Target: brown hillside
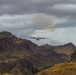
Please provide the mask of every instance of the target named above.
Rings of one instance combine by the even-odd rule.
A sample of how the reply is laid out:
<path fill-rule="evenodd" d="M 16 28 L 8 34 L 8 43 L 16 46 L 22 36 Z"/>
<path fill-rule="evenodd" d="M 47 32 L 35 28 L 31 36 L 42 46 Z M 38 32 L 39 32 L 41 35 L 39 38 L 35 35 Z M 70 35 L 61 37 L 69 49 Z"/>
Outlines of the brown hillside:
<path fill-rule="evenodd" d="M 71 43 L 67 43 L 67 44 L 60 46 L 58 46 L 54 47 L 54 50 L 58 53 L 63 53 L 67 55 L 70 55 L 71 57 L 72 52 L 73 54 L 75 49 L 76 51 L 76 49 L 75 45 Z"/>
<path fill-rule="evenodd" d="M 56 65 L 53 67 L 42 71 L 35 75 L 76 75 L 76 62 L 67 62 L 65 63 L 64 63 Z"/>

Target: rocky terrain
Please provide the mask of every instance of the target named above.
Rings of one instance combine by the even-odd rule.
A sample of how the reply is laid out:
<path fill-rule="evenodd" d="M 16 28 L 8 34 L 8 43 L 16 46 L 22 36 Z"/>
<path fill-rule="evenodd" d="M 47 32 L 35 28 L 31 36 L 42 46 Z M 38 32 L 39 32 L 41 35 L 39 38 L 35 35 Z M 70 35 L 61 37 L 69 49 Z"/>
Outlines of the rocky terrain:
<path fill-rule="evenodd" d="M 38 75 L 76 75 L 76 50 L 71 56 L 71 60 L 67 62 L 58 64 L 52 67 L 39 72 L 40 73 L 35 74 Z"/>
<path fill-rule="evenodd" d="M 71 61 L 76 61 L 76 49 L 73 54 L 71 56 Z"/>
<path fill-rule="evenodd" d="M 0 71 L 1 75 L 5 75 L 3 74 L 8 75 L 33 75 L 38 72 L 47 68 L 49 68 L 55 65 L 56 64 L 62 63 L 63 62 L 70 61 L 70 59 L 74 60 L 70 57 L 73 57 L 76 48 L 75 47 L 72 43 L 70 43 L 60 46 L 52 46 L 47 44 L 45 45 L 39 46 L 33 43 L 29 40 L 24 39 L 20 38 L 18 38 L 14 35 L 9 32 L 3 31 L 4 32 L 0 32 Z"/>

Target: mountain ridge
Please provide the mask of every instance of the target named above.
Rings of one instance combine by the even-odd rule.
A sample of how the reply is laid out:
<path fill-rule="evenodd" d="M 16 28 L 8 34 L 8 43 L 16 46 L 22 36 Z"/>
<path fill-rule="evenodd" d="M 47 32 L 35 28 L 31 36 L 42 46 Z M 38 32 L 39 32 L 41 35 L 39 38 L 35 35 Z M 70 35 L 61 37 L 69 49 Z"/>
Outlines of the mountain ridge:
<path fill-rule="evenodd" d="M 34 72 L 33 73 L 32 69 L 30 70 L 25 66 L 22 71 L 21 73 L 24 73 L 23 71 L 26 69 L 26 71 L 28 71 L 30 73 L 25 72 L 26 73 L 28 74 L 25 75 L 29 75 L 29 73 L 31 74 L 30 75 L 37 73 L 39 71 L 43 70 L 47 68 L 49 68 L 55 65 L 56 64 L 57 64 L 71 60 L 68 58 L 70 58 L 68 54 L 67 56 L 66 52 L 65 54 L 64 51 L 61 53 L 56 52 L 57 49 L 62 50 L 63 50 L 63 47 L 66 51 L 67 50 L 69 46 L 69 50 L 67 51 L 73 50 L 73 51 L 75 50 L 75 46 L 71 43 L 66 44 L 61 46 L 57 46 L 47 45 L 49 44 L 39 46 L 29 40 L 25 39 L 19 38 L 9 32 L 3 31 L 5 32 L 0 32 L 0 64 L 3 63 L 4 63 L 3 66 L 3 68 L 7 69 L 6 68 L 7 62 L 9 62 L 9 64 L 11 64 L 12 61 L 14 62 L 12 64 L 14 64 L 16 59 L 17 61 L 21 60 L 22 63 L 24 61 L 25 61 L 26 64 L 26 61 L 25 60 L 29 60 L 27 61 L 30 62 L 32 64 L 31 68 L 33 67 Z M 20 67 L 22 67 L 20 63 L 21 62 L 17 62 L 19 65 L 19 66 L 21 66 L 16 68 L 16 71 L 18 68 L 21 72 L 20 68 L 21 69 Z M 14 71 L 12 73 L 16 72 L 15 71 L 14 69 L 15 67 L 13 65 L 12 69 L 9 69 Z M 8 73 L 2 70 L 0 70 L 1 73 Z M 10 65 L 9 65 L 8 64 L 8 69 L 12 66 Z M 31 64 L 27 64 L 29 65 Z M 4 72 L 1 72 L 2 71 Z"/>

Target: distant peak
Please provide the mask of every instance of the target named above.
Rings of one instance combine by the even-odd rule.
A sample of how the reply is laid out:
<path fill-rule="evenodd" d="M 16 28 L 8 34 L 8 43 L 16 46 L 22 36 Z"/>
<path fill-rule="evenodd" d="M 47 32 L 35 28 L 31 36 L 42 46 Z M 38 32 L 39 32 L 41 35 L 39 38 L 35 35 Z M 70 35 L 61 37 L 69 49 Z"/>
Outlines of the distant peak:
<path fill-rule="evenodd" d="M 11 33 L 7 31 L 4 31 L 0 32 L 0 34 L 11 34 Z"/>
<path fill-rule="evenodd" d="M 16 39 L 16 36 L 11 33 L 7 31 L 4 31 L 0 32 L 0 39 L 7 37 L 10 38 L 15 37 Z"/>
<path fill-rule="evenodd" d="M 64 44 L 70 46 L 76 46 L 74 44 L 70 42 L 71 43 Z"/>

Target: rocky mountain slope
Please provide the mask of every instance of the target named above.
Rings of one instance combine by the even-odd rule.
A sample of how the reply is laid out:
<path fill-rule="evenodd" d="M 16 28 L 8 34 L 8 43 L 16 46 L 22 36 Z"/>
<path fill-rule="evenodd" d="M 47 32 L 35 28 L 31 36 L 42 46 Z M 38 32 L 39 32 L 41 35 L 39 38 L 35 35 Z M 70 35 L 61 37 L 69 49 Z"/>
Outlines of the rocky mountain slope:
<path fill-rule="evenodd" d="M 38 75 L 76 75 L 76 50 L 71 56 L 71 60 L 68 62 L 58 64 L 52 67 L 39 72 L 40 73 L 35 74 Z"/>
<path fill-rule="evenodd" d="M 32 65 L 36 65 L 34 66 L 38 67 L 38 69 L 42 70 L 46 68 L 51 67 L 56 64 L 64 62 L 69 60 L 68 56 L 64 54 L 58 53 L 57 53 L 52 49 L 54 48 L 48 48 L 48 46 L 45 45 L 37 47 L 34 51 L 34 54 L 30 57 L 28 58 L 31 60 L 28 60 L 34 64 Z"/>
<path fill-rule="evenodd" d="M 71 56 L 71 61 L 76 61 L 76 49 L 73 54 Z"/>
<path fill-rule="evenodd" d="M 69 54 L 70 54 L 72 54 L 74 52 L 75 48 L 75 46 L 71 43 L 61 46 L 53 46 L 46 44 L 47 45 L 37 46 L 37 45 L 33 43 L 29 40 L 18 38 L 14 35 L 9 32 L 3 31 L 5 32 L 0 32 L 0 73 L 2 74 L 6 74 L 21 75 L 33 75 L 39 71 L 40 71 L 47 68 L 54 66 L 55 64 L 62 63 L 62 62 L 69 61 Z M 69 52 L 69 53 L 68 55 L 67 53 Z M 64 51 L 66 50 L 67 52 Z"/>
<path fill-rule="evenodd" d="M 59 46 L 54 47 L 54 50 L 58 53 L 63 53 L 67 55 L 70 55 L 71 56 L 74 51 L 75 49 L 76 51 L 76 49 L 75 45 L 71 43 L 69 43 Z"/>
<path fill-rule="evenodd" d="M 23 39 L 19 38 L 18 38 L 9 32 L 1 32 L 0 35 L 0 73 L 3 74 L 7 74 L 22 75 L 32 75 L 36 72 L 38 72 L 38 70 L 36 67 L 35 68 L 31 62 L 30 63 L 28 59 L 27 61 L 27 57 L 28 57 L 32 55 L 32 50 L 36 48 L 37 46 L 37 45 L 28 40 Z"/>

